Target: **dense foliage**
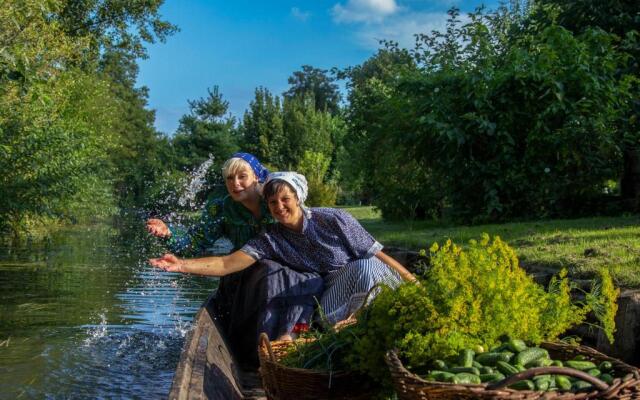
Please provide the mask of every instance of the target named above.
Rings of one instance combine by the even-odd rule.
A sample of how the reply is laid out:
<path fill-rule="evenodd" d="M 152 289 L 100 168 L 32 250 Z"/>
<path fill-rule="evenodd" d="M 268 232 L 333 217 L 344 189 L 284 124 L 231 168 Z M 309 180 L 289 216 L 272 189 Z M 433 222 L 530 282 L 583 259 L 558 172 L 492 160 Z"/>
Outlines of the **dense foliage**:
<path fill-rule="evenodd" d="M 118 105 L 111 99 L 107 81 L 73 66 L 88 47 L 89 40 L 85 37 L 67 37 L 59 23 L 50 21 L 49 14 L 59 11 L 61 3 L 30 1 L 9 4 L 0 10 L 0 23 L 3 27 L 0 40 L 0 163 L 3 173 L 0 179 L 0 227 L 18 232 L 29 222 L 48 216 L 64 216 L 70 208 L 79 207 L 76 214 L 99 215 L 109 210 L 100 208 L 111 206 L 108 176 L 103 169 L 108 160 L 108 153 L 113 147 L 114 137 L 109 128 L 114 121 Z"/>
<path fill-rule="evenodd" d="M 623 172 L 624 136 L 629 125 L 624 123 L 638 81 L 633 74 L 624 73 L 629 55 L 619 51 L 620 42 L 616 36 L 597 28 L 586 28 L 576 34 L 556 23 L 557 8 L 540 6 L 524 17 L 503 8 L 488 14 L 481 10 L 469 15 L 469 23 L 461 23 L 457 11 L 452 9 L 446 32 L 418 36 L 418 45 L 409 55 L 392 44 L 359 67 L 345 72 L 351 80 L 348 120 L 350 131 L 344 142 L 351 165 L 358 165 L 367 175 L 361 179 L 373 202 L 388 218 L 439 217 L 445 214 L 465 221 L 498 220 L 527 217 L 570 216 L 604 211 L 603 200 L 610 191 L 611 183 L 619 180 Z M 621 43 L 627 47 L 635 45 L 633 35 Z"/>
<path fill-rule="evenodd" d="M 118 202 L 124 204 L 128 198 L 139 198 L 147 182 L 159 168 L 154 163 L 154 155 L 163 142 L 153 128 L 153 112 L 146 110 L 146 88 L 133 88 L 137 72 L 136 57 L 144 56 L 144 43 L 163 38 L 173 31 L 173 27 L 160 19 L 157 13 L 161 1 L 133 1 L 125 3 L 101 2 L 82 2 L 70 0 L 31 0 L 5 3 L 0 11 L 0 92 L 0 166 L 4 172 L 0 184 L 0 229 L 18 234 L 36 223 L 47 223 L 63 219 L 74 220 L 112 215 Z"/>
<path fill-rule="evenodd" d="M 313 76 L 305 79 L 304 74 L 298 73 L 292 81 L 292 87 L 282 100 L 264 88 L 258 88 L 255 92 L 255 97 L 244 116 L 242 123 L 239 127 L 241 148 L 251 152 L 273 169 L 281 169 L 296 170 L 307 175 L 310 187 L 310 195 L 307 205 L 316 206 L 322 205 L 326 206 L 333 205 L 336 201 L 338 190 L 336 181 L 337 173 L 336 163 L 339 146 L 345 133 L 346 128 L 343 119 L 324 109 L 328 107 L 326 104 L 319 108 L 315 101 L 328 101 L 324 98 L 316 100 L 321 95 L 314 92 L 313 85 L 306 92 L 302 82 L 319 80 L 320 71 L 309 67 L 305 71 Z M 323 75 L 324 97 L 336 90 L 333 86 L 326 86 L 331 80 Z"/>

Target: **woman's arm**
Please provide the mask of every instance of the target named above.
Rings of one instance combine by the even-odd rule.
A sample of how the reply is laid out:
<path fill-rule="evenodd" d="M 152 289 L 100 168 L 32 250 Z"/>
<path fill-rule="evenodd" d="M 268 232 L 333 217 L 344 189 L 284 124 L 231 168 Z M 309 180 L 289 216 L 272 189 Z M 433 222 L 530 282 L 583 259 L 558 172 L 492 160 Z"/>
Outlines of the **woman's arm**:
<path fill-rule="evenodd" d="M 213 198 L 209 198 L 202 212 L 198 221 L 193 225 L 187 228 L 179 224 L 168 224 L 166 237 L 169 251 L 184 256 L 197 256 L 202 254 L 209 248 L 223 235 L 224 215 L 224 199 Z"/>
<path fill-rule="evenodd" d="M 155 267 L 171 272 L 176 272 L 201 275 L 216 276 L 223 276 L 243 270 L 257 261 L 242 251 L 237 251 L 226 256 L 220 257 L 209 257 L 190 259 L 180 259 L 172 254 L 166 254 L 159 258 L 149 259 L 150 264 Z"/>
<path fill-rule="evenodd" d="M 375 254 L 378 259 L 386 264 L 399 273 L 403 280 L 413 282 L 417 280 L 414 275 L 410 272 L 396 260 L 382 251 Z"/>

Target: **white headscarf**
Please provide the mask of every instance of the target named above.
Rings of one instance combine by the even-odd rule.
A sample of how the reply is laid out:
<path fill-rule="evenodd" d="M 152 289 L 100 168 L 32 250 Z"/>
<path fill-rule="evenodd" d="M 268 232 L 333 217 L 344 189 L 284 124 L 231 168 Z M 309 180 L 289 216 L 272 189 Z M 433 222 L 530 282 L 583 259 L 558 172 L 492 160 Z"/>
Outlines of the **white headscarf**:
<path fill-rule="evenodd" d="M 306 178 L 302 175 L 296 172 L 288 171 L 283 172 L 274 172 L 269 174 L 265 182 L 265 185 L 274 180 L 281 180 L 287 182 L 295 191 L 299 201 L 300 206 L 304 207 L 304 203 L 308 196 L 308 186 Z"/>

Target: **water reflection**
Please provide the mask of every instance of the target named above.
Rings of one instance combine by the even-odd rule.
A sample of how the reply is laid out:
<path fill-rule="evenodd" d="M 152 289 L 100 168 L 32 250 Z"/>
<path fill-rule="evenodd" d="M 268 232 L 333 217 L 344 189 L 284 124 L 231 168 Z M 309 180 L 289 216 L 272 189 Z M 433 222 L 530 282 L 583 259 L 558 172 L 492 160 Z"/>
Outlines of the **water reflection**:
<path fill-rule="evenodd" d="M 145 263 L 147 256 L 160 254 L 162 249 L 145 235 L 138 220 L 115 228 L 105 225 L 65 230 L 42 242 L 0 247 L 0 398 L 164 398 L 168 392 L 183 341 L 196 311 L 217 283 L 212 279 L 185 276 L 154 270 Z"/>

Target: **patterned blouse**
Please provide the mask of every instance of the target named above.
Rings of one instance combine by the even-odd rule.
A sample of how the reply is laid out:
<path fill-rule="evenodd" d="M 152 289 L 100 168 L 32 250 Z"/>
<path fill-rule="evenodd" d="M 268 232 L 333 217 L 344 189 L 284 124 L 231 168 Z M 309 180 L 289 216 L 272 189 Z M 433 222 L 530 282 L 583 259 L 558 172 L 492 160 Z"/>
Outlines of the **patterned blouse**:
<path fill-rule="evenodd" d="M 240 250 L 257 260 L 264 259 L 270 259 L 297 270 L 315 272 L 322 274 L 338 269 L 352 261 L 371 258 L 383 248 L 359 223 L 353 216 L 343 210 L 328 208 L 311 208 L 309 215 L 304 215 L 302 233 L 294 232 L 277 223 L 270 226 L 267 231 L 248 241 Z"/>
<path fill-rule="evenodd" d="M 251 212 L 239 202 L 235 201 L 228 195 L 221 199 L 209 199 L 198 224 L 189 230 L 179 225 L 168 224 L 171 235 L 168 241 L 168 247 L 173 252 L 185 256 L 209 254 L 216 241 L 222 237 L 228 238 L 233 244 L 233 251 L 240 249 L 247 241 L 265 230 L 266 226 L 274 224 L 275 220 L 270 214 L 266 204 L 262 199 L 260 204 L 261 214 L 261 219 L 255 218 Z"/>

